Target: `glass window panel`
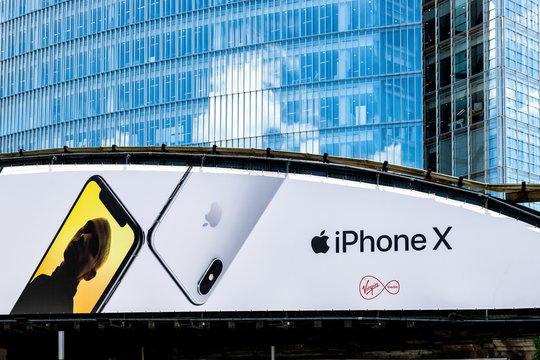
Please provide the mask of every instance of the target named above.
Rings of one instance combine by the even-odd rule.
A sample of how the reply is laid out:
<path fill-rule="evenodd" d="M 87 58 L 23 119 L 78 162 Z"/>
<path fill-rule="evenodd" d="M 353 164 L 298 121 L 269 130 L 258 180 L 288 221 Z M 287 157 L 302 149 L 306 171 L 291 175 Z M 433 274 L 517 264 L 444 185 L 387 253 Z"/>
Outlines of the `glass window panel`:
<path fill-rule="evenodd" d="M 468 151 L 467 132 L 463 131 L 454 136 L 454 155 L 455 171 L 454 176 L 467 176 L 468 170 Z"/>
<path fill-rule="evenodd" d="M 474 45 L 471 48 L 471 75 L 474 75 L 479 73 L 484 70 L 482 69 L 484 68 L 483 63 L 483 43 L 478 44 Z"/>
<path fill-rule="evenodd" d="M 447 92 L 439 96 L 439 133 L 442 134 L 446 133 L 450 131 L 451 115 L 452 114 L 451 109 L 451 99 L 450 94 Z"/>
<path fill-rule="evenodd" d="M 467 100 L 468 100 L 466 95 L 467 93 L 466 89 L 465 89 L 455 91 L 454 100 L 454 130 L 459 130 L 465 128 L 467 125 L 468 108 L 467 104 Z"/>
<path fill-rule="evenodd" d="M 483 21 L 483 0 L 471 0 L 469 4 L 470 8 L 470 26 L 473 27 L 482 23 Z"/>
<path fill-rule="evenodd" d="M 450 48 L 446 47 L 440 51 L 439 80 L 439 87 L 443 87 L 451 84 L 451 65 Z"/>
<path fill-rule="evenodd" d="M 484 120 L 484 95 L 483 84 L 476 84 L 471 87 L 472 95 L 471 93 L 472 111 L 472 123 L 476 123 L 480 122 Z"/>
<path fill-rule="evenodd" d="M 467 1 L 465 0 L 456 0 L 454 6 L 454 35 L 456 35 L 466 31 L 467 24 L 466 21 L 466 9 Z"/>
<path fill-rule="evenodd" d="M 455 45 L 454 54 L 454 78 L 456 82 L 463 79 L 467 78 L 467 61 L 466 42 L 462 41 Z"/>
<path fill-rule="evenodd" d="M 438 10 L 439 12 L 439 41 L 444 41 L 450 38 L 450 1 L 444 1 L 439 4 Z"/>
<path fill-rule="evenodd" d="M 451 175 L 452 173 L 452 155 L 451 153 L 452 149 L 451 142 L 451 138 L 448 137 L 439 141 L 439 165 L 438 172 Z"/>

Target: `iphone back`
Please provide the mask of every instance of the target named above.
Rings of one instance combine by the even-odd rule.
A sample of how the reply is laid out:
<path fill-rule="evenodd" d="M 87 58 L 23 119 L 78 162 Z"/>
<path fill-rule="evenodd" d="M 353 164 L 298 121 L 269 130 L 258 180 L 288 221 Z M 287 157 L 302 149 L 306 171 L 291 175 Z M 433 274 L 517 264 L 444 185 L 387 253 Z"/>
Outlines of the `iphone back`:
<path fill-rule="evenodd" d="M 153 251 L 163 265 L 192 303 L 199 305 L 205 302 L 229 266 L 284 180 L 284 174 L 270 174 L 240 170 L 212 168 L 191 168 L 184 176 L 171 196 L 149 233 L 149 243 Z"/>

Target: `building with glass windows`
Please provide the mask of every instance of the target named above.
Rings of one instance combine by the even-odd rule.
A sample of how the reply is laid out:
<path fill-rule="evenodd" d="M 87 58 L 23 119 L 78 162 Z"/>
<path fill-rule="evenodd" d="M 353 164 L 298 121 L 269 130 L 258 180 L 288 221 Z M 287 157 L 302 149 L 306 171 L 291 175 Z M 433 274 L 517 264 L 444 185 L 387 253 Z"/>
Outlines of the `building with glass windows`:
<path fill-rule="evenodd" d="M 254 147 L 365 158 L 418 167 L 422 167 L 421 3 L 413 0 L 260 0 L 256 1 L 214 0 L 4 0 L 0 5 L 0 152 L 61 147 L 84 147 L 106 145 L 176 145 Z"/>
<path fill-rule="evenodd" d="M 424 166 L 440 172 L 491 183 L 540 182 L 540 134 L 539 15 L 540 3 L 536 0 L 448 0 L 438 1 L 424 0 L 423 14 L 424 30 L 424 41 L 423 50 L 425 79 L 424 83 L 425 159 Z"/>

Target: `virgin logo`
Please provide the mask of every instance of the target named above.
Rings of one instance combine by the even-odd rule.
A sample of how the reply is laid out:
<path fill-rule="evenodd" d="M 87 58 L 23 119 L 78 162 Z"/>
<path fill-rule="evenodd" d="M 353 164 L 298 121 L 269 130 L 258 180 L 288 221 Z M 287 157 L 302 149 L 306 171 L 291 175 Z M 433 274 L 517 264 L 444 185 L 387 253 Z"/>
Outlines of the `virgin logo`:
<path fill-rule="evenodd" d="M 360 294 L 363 298 L 367 300 L 371 300 L 375 298 L 385 291 L 392 295 L 396 295 L 400 290 L 400 283 L 396 280 L 392 280 L 384 284 L 374 276 L 368 275 L 362 278 L 360 282 L 359 288 Z"/>

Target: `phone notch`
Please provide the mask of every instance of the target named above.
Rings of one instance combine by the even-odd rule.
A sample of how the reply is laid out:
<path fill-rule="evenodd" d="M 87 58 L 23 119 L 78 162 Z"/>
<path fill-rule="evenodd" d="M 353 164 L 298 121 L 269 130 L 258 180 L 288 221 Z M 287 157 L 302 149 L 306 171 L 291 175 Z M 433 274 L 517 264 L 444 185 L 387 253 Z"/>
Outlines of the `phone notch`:
<path fill-rule="evenodd" d="M 201 295 L 207 295 L 219 277 L 223 269 L 223 265 L 222 261 L 218 259 L 214 259 L 199 282 L 198 290 Z"/>
<path fill-rule="evenodd" d="M 123 227 L 128 223 L 129 217 L 128 215 L 121 205 L 112 192 L 105 191 L 101 190 L 99 194 L 99 198 L 106 207 L 116 221 L 121 227 Z"/>

